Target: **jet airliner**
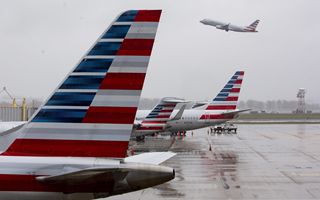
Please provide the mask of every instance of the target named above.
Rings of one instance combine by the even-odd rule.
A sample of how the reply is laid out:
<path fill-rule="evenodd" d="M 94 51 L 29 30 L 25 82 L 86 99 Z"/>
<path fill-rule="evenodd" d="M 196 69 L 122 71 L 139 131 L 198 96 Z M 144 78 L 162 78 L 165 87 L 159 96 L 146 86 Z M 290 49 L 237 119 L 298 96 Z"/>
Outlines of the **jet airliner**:
<path fill-rule="evenodd" d="M 166 182 L 174 178 L 175 174 L 174 169 L 158 165 L 173 156 L 175 154 L 168 152 L 160 152 L 141 154 L 134 156 L 126 157 L 130 137 L 155 37 L 161 13 L 161 10 L 130 10 L 119 15 L 109 28 L 100 37 L 52 94 L 44 104 L 28 122 L 1 135 L 1 141 L 10 141 L 5 138 L 15 136 L 12 141 L 1 145 L 5 149 L 0 155 L 0 200 L 84 200 L 95 199 L 134 191 L 146 188 Z"/>
<path fill-rule="evenodd" d="M 237 71 L 218 94 L 211 102 L 205 103 L 201 103 L 201 105 L 195 108 L 189 109 L 184 110 L 182 115 L 178 118 L 174 117 L 167 117 L 165 123 L 161 125 L 161 129 L 157 132 L 175 132 L 192 130 L 216 125 L 220 124 L 233 119 L 238 116 L 239 113 L 247 111 L 248 110 L 240 110 L 236 109 L 244 74 L 244 71 Z M 151 124 L 154 123 L 154 127 L 158 126 L 158 121 L 160 116 L 156 115 L 148 115 L 148 117 L 142 117 L 147 115 L 146 113 L 151 111 L 138 111 L 136 118 L 136 120 L 144 121 L 145 120 L 150 120 L 148 125 L 152 128 Z M 150 133 L 135 133 L 134 131 L 133 136 L 149 135 Z M 178 111 L 173 111 L 171 116 L 177 116 L 177 114 L 180 110 Z"/>
<path fill-rule="evenodd" d="M 200 21 L 202 24 L 207 25 L 213 26 L 217 28 L 218 29 L 225 30 L 226 32 L 230 31 L 239 32 L 258 32 L 256 29 L 260 20 L 257 20 L 253 22 L 253 23 L 248 26 L 240 26 L 234 25 L 230 23 L 219 22 L 219 21 L 208 19 L 204 19 Z"/>

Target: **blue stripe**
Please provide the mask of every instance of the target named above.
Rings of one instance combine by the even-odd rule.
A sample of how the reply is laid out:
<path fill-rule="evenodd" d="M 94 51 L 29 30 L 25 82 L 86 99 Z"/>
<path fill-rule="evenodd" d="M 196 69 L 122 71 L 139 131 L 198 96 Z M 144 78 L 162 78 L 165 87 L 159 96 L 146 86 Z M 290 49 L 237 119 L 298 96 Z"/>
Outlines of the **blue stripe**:
<path fill-rule="evenodd" d="M 230 82 L 229 80 L 227 84 L 233 84 L 237 81 L 235 80 L 230 80 Z"/>
<path fill-rule="evenodd" d="M 36 115 L 32 121 L 33 122 L 52 122 L 71 123 L 81 123 L 86 114 L 87 110 L 69 109 L 41 109 L 37 115 Z"/>
<path fill-rule="evenodd" d="M 217 96 L 225 97 L 229 95 L 229 93 L 219 93 Z"/>
<path fill-rule="evenodd" d="M 213 101 L 225 101 L 227 99 L 225 98 L 220 98 L 216 97 Z"/>
<path fill-rule="evenodd" d="M 226 84 L 228 85 L 225 85 L 224 89 L 231 88 L 234 86 L 232 85 Z"/>
<path fill-rule="evenodd" d="M 104 76 L 69 76 L 65 81 L 60 87 L 60 89 L 99 89 L 100 85 L 104 78 Z"/>
<path fill-rule="evenodd" d="M 156 115 L 149 115 L 145 118 L 151 119 L 149 118 L 156 118 L 158 116 Z"/>
<path fill-rule="evenodd" d="M 109 68 L 112 63 L 113 59 L 83 59 L 76 69 L 75 68 L 74 72 L 107 72 Z"/>
<path fill-rule="evenodd" d="M 56 92 L 50 99 L 46 104 L 46 106 L 90 106 L 91 103 L 96 93 L 88 92 L 83 93 L 77 92 Z"/>
<path fill-rule="evenodd" d="M 238 76 L 232 76 L 231 80 L 232 79 L 238 79 Z"/>
<path fill-rule="evenodd" d="M 98 42 L 88 54 L 89 55 L 115 55 L 120 47 L 121 46 L 121 42 Z"/>
<path fill-rule="evenodd" d="M 126 35 L 130 27 L 130 25 L 112 25 L 110 29 L 106 32 L 102 38 L 125 38 Z"/>
<path fill-rule="evenodd" d="M 138 12 L 137 10 L 132 10 L 128 11 L 122 14 L 117 20 L 117 22 L 130 22 L 134 21 L 135 18 Z"/>
<path fill-rule="evenodd" d="M 240 75 L 240 73 L 242 72 L 238 71 L 234 74 L 236 75 Z"/>
<path fill-rule="evenodd" d="M 223 89 L 219 92 L 230 92 L 232 90 L 230 89 Z"/>

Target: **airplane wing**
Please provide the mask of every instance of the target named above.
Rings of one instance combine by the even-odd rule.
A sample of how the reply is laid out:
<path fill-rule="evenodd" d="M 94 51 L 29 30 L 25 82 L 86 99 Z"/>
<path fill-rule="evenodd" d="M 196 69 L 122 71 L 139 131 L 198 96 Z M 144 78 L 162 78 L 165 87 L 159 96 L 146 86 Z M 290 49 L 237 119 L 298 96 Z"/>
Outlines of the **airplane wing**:
<path fill-rule="evenodd" d="M 193 109 L 206 105 L 210 103 L 208 102 L 195 102 L 193 106 L 192 105 L 192 109 Z"/>
<path fill-rule="evenodd" d="M 217 25 L 216 28 L 228 31 L 229 29 L 230 22 L 229 24 L 221 25 Z"/>

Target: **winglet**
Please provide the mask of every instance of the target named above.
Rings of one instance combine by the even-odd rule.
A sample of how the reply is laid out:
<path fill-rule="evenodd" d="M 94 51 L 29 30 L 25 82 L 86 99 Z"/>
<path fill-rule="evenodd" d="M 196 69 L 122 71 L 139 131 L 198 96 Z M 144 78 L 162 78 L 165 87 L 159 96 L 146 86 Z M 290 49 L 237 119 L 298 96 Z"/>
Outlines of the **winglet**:
<path fill-rule="evenodd" d="M 187 105 L 185 103 L 180 109 L 178 112 L 171 120 L 179 120 L 182 116 L 185 109 Z"/>

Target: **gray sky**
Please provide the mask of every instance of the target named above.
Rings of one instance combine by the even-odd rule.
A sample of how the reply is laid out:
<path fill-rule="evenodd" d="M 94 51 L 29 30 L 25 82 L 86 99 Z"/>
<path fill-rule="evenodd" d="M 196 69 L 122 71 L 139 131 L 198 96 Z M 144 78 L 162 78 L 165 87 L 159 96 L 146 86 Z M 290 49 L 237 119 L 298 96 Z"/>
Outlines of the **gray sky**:
<path fill-rule="evenodd" d="M 130 9 L 162 9 L 163 12 L 154 47 L 142 96 L 158 98 L 166 96 L 174 96 L 197 100 L 212 99 L 237 69 L 242 69 L 246 71 L 243 88 L 240 96 L 240 100 L 257 99 L 255 100 L 294 99 L 298 88 L 303 87 L 307 89 L 307 101 L 315 103 L 320 103 L 320 94 L 318 90 L 320 50 L 320 0 L 205 0 L 160 0 L 74 0 L 70 1 L 62 0 L 45 1 L 41 0 L 1 1 L 0 14 L 0 87 L 5 86 L 16 96 L 36 97 L 45 99 L 79 60 L 97 38 L 120 12 Z M 198 23 L 202 18 L 209 18 L 232 23 L 238 25 L 248 25 L 256 19 L 261 19 L 258 29 L 259 33 L 244 33 L 226 32 Z"/>

